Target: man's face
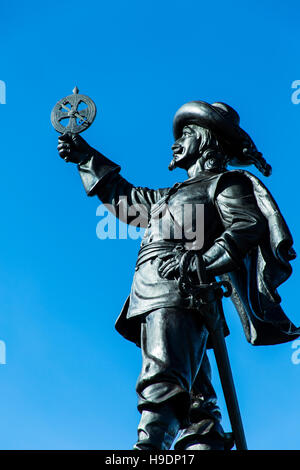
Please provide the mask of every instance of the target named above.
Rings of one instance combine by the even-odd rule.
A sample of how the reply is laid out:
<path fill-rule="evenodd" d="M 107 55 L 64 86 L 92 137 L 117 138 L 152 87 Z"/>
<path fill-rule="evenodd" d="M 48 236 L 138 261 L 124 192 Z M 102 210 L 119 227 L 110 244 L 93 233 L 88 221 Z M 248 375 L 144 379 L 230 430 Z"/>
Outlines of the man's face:
<path fill-rule="evenodd" d="M 169 169 L 172 170 L 177 167 L 182 168 L 187 170 L 199 157 L 199 148 L 201 140 L 200 129 L 197 125 L 192 124 L 184 127 L 182 132 L 182 136 L 178 139 L 175 142 L 172 146 L 173 154 L 173 159 L 169 165 Z"/>

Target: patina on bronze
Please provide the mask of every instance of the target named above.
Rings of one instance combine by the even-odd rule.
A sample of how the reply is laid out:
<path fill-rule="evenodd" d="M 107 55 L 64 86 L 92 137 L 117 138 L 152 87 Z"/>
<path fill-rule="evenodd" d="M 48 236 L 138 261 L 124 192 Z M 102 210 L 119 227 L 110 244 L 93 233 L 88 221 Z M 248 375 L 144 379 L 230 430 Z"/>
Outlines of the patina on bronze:
<path fill-rule="evenodd" d="M 208 319 L 217 319 L 220 340 L 229 333 L 222 309 L 222 287 L 216 283 L 216 276 L 230 285 L 231 297 L 240 317 L 246 338 L 252 345 L 271 345 L 293 340 L 299 336 L 300 332 L 283 312 L 277 289 L 292 273 L 290 261 L 295 258 L 292 235 L 273 197 L 259 179 L 244 169 L 228 170 L 227 165 L 242 167 L 254 164 L 265 176 L 271 175 L 271 167 L 264 159 L 249 136 L 240 126 L 238 113 L 226 103 L 209 104 L 200 100 L 184 104 L 176 113 L 173 122 L 175 142 L 172 147 L 173 157 L 168 169 L 182 168 L 187 171 L 188 179 L 169 188 L 153 189 L 135 186 L 120 175 L 120 167 L 91 147 L 77 134 L 65 134 L 59 137 L 58 151 L 62 158 L 77 164 L 86 193 L 90 196 L 97 195 L 104 204 L 112 204 L 118 217 L 132 224 L 134 219 L 126 209 L 139 203 L 144 208 L 139 224 L 146 229 L 138 257 L 131 292 L 116 323 L 116 330 L 141 348 L 143 357 L 142 369 L 137 382 L 138 408 L 141 413 L 135 450 L 168 450 L 176 439 L 175 450 L 223 450 L 233 445 L 220 424 L 221 418 L 216 395 L 211 382 L 211 372 L 206 350 L 216 344 L 213 328 L 209 328 Z M 178 239 L 175 228 L 183 222 L 180 216 L 183 206 L 188 203 L 194 206 L 201 203 L 204 207 L 204 245 L 200 247 L 189 239 Z M 156 222 L 162 209 L 169 213 L 173 222 L 173 229 L 166 238 Z M 241 433 L 239 447 L 247 448 Z M 226 354 L 221 347 L 217 353 L 219 357 Z M 127 205 L 122 204 L 126 195 Z M 193 215 L 189 223 L 195 223 Z"/>

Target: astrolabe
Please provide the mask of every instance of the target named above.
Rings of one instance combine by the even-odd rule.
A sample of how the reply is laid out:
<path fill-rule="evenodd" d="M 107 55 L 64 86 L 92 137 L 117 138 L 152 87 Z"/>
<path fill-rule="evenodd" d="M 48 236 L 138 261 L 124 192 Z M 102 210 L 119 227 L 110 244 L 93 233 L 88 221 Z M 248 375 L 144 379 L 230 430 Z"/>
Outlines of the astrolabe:
<path fill-rule="evenodd" d="M 68 133 L 73 134 L 78 134 L 88 129 L 93 122 L 96 116 L 96 106 L 92 99 L 85 95 L 79 94 L 79 90 L 76 85 L 73 91 L 73 94 L 67 96 L 56 103 L 51 113 L 51 122 L 56 131 L 62 134 Z"/>

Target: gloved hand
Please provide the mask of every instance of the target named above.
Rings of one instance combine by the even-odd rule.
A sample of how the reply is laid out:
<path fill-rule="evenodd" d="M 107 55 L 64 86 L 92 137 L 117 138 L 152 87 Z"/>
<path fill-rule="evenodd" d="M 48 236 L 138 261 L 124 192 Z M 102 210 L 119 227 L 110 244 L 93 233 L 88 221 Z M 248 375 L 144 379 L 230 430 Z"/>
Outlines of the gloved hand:
<path fill-rule="evenodd" d="M 163 255 L 158 256 L 158 258 L 160 262 L 158 269 L 160 276 L 166 279 L 173 279 L 179 277 L 179 266 L 182 254 L 178 251 L 172 251 L 172 252 L 161 254 Z"/>
<path fill-rule="evenodd" d="M 163 278 L 170 279 L 179 278 L 179 267 L 182 256 L 184 252 L 184 249 L 176 249 L 176 248 L 172 251 L 158 256 L 158 258 L 161 262 L 158 269 L 159 273 Z M 188 274 L 196 274 L 197 270 L 196 263 L 196 254 L 194 254 L 190 261 L 188 269 Z"/>
<path fill-rule="evenodd" d="M 78 164 L 83 163 L 89 159 L 95 151 L 79 134 L 62 134 L 58 139 L 58 147 L 57 145 L 58 152 L 61 158 L 63 158 L 66 162 L 70 162 Z"/>

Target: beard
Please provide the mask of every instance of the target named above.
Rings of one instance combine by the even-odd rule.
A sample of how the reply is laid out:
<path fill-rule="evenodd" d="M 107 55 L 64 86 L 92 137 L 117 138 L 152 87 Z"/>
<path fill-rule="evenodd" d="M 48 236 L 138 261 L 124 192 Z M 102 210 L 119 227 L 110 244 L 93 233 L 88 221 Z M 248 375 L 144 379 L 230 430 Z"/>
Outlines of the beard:
<path fill-rule="evenodd" d="M 169 164 L 168 167 L 169 171 L 173 171 L 176 167 L 176 161 L 174 157 Z"/>
<path fill-rule="evenodd" d="M 190 165 L 190 159 L 188 158 L 181 158 L 177 156 L 175 156 L 171 161 L 168 166 L 168 168 L 171 172 L 172 171 L 176 168 L 179 168 L 187 170 L 187 169 Z"/>

